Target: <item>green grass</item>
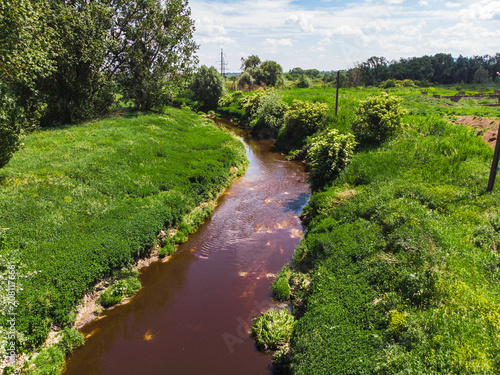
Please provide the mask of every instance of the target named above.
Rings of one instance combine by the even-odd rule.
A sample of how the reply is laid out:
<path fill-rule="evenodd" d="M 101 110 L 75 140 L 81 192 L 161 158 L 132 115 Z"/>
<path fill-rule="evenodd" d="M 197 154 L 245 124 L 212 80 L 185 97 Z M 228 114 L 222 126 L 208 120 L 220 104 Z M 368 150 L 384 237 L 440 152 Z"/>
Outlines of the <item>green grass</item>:
<path fill-rule="evenodd" d="M 459 374 L 491 374 L 500 372 L 500 346 L 497 341 L 500 330 L 500 257 L 497 251 L 499 244 L 499 188 L 490 193 L 485 193 L 493 150 L 469 129 L 448 123 L 436 115 L 425 117 L 410 115 L 411 127 L 379 148 L 365 149 L 357 153 L 346 170 L 324 191 L 313 195 L 306 210 L 311 221 L 295 259 L 297 268 L 304 267 L 311 271 L 311 279 L 303 316 L 298 320 L 292 341 L 291 368 L 293 374 L 425 374 L 436 373 Z"/>
<path fill-rule="evenodd" d="M 246 165 L 244 149 L 241 143 L 225 131 L 218 129 L 211 123 L 187 110 L 166 109 L 165 113 L 111 118 L 97 122 L 37 132 L 26 138 L 24 148 L 16 154 L 7 166 L 0 170 L 0 228 L 9 228 L 4 245 L 0 247 L 3 257 L 17 249 L 17 258 L 23 262 L 18 267 L 20 288 L 17 297 L 19 302 L 17 323 L 19 351 L 41 344 L 53 323 L 64 326 L 70 324 L 75 317 L 73 308 L 87 290 L 104 277 L 111 275 L 112 271 L 134 262 L 135 258 L 147 251 L 157 241 L 156 236 L 160 230 L 181 225 L 183 234 L 188 235 L 206 216 L 206 211 L 185 216 L 202 202 L 213 200 Z M 6 267 L 2 264 L 0 273 L 7 273 Z"/>

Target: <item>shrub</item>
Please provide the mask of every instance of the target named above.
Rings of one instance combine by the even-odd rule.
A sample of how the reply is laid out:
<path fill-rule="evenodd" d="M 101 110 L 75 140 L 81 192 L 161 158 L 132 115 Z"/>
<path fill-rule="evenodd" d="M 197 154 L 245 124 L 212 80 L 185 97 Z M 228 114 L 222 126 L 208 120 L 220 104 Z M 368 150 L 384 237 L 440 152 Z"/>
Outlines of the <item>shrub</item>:
<path fill-rule="evenodd" d="M 285 115 L 287 111 L 288 107 L 283 101 L 281 96 L 277 90 L 273 89 L 267 91 L 265 95 L 260 98 L 258 106 L 254 112 L 252 120 L 250 124 L 253 134 L 257 135 L 261 138 L 276 137 L 284 122 Z"/>
<path fill-rule="evenodd" d="M 249 72 L 246 71 L 242 73 L 238 81 L 237 85 L 240 90 L 244 88 L 247 86 L 253 85 L 255 81 Z"/>
<path fill-rule="evenodd" d="M 272 283 L 272 292 L 275 299 L 279 301 L 285 301 L 290 299 L 290 289 L 289 280 L 291 273 L 290 268 L 285 265 L 282 270 L 278 275 L 277 279 Z"/>
<path fill-rule="evenodd" d="M 292 336 L 295 320 L 287 308 L 283 308 L 281 311 L 271 310 L 254 319 L 252 326 L 252 331 L 258 348 L 262 350 L 270 350 L 277 349 L 281 346 L 289 342 Z"/>
<path fill-rule="evenodd" d="M 283 127 L 279 132 L 276 144 L 279 148 L 288 149 L 297 148 L 301 148 L 305 142 L 305 138 L 313 134 L 322 129 L 327 117 L 328 107 L 326 103 L 314 103 L 297 100 L 293 100 L 289 110 L 287 112 L 285 118 L 285 123 Z"/>
<path fill-rule="evenodd" d="M 402 99 L 383 93 L 380 95 L 371 96 L 361 103 L 356 113 L 356 117 L 351 129 L 355 134 L 358 141 L 363 144 L 381 144 L 389 137 L 393 135 L 400 129 L 402 117 L 406 112 L 400 105 Z"/>
<path fill-rule="evenodd" d="M 159 257 L 163 259 L 166 255 L 167 256 L 174 254 L 176 250 L 174 246 L 173 245 L 169 243 L 162 247 L 159 253 Z"/>
<path fill-rule="evenodd" d="M 224 79 L 214 67 L 201 66 L 190 85 L 190 87 L 193 92 L 195 99 L 203 103 L 202 108 L 204 111 L 216 109 L 220 98 L 225 94 L 225 86 Z"/>
<path fill-rule="evenodd" d="M 338 130 L 334 129 L 330 129 L 323 133 L 312 139 L 308 154 L 308 165 L 310 169 L 310 180 L 312 190 L 318 190 L 323 186 L 330 181 L 342 171 L 352 158 L 356 144 L 355 137 L 351 134 L 339 134 Z"/>
<path fill-rule="evenodd" d="M 58 344 L 65 354 L 69 354 L 76 348 L 82 345 L 85 340 L 83 335 L 77 329 L 67 327 L 63 329 L 62 334 L 63 336 L 61 340 Z"/>
<path fill-rule="evenodd" d="M 12 156 L 20 147 L 21 133 L 21 111 L 15 102 L 14 98 L 10 97 L 5 86 L 1 83 L 0 88 L 0 168 L 6 165 Z"/>
<path fill-rule="evenodd" d="M 98 302 L 104 307 L 109 307 L 114 305 L 120 302 L 123 298 L 130 297 L 138 291 L 141 287 L 140 282 L 137 277 L 138 273 L 136 272 L 130 276 L 121 279 L 116 282 L 106 289 L 100 297 Z"/>
<path fill-rule="evenodd" d="M 299 77 L 299 78 L 296 85 L 299 88 L 309 88 L 313 86 L 312 80 L 308 77 L 304 75 L 303 75 Z"/>

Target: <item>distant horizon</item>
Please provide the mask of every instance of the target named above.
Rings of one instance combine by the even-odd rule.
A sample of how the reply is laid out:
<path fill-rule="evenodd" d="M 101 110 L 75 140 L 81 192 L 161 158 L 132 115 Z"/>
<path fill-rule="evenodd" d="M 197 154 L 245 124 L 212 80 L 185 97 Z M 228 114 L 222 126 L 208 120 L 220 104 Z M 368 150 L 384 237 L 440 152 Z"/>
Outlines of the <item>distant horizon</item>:
<path fill-rule="evenodd" d="M 448 1 L 406 0 L 354 0 L 348 3 L 337 0 L 191 0 L 189 4 L 196 27 L 195 40 L 200 46 L 198 53 L 201 65 L 220 67 L 220 52 L 223 47 L 227 72 L 240 73 L 241 57 L 257 55 L 263 60 L 272 60 L 278 62 L 285 72 L 296 67 L 326 71 L 346 70 L 373 56 L 385 57 L 389 61 L 440 53 L 450 54 L 455 58 L 461 55 L 466 57 L 494 55 L 500 51 L 498 43 L 500 39 L 500 1 L 484 0 L 479 1 L 463 0 Z"/>

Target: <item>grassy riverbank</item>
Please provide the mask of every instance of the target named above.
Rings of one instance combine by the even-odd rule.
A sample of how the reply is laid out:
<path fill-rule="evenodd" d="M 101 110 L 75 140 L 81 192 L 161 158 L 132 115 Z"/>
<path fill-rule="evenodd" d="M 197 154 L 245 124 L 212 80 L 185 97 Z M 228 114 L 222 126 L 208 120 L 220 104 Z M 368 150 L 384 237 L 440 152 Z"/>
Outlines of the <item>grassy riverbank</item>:
<path fill-rule="evenodd" d="M 156 244 L 159 231 L 179 226 L 178 240 L 194 229 L 192 223 L 182 223 L 182 218 L 203 202 L 213 200 L 237 174 L 242 173 L 246 166 L 244 146 L 227 132 L 219 129 L 209 121 L 186 110 L 168 109 L 163 114 L 134 115 L 112 118 L 97 122 L 49 130 L 32 134 L 25 141 L 25 147 L 17 153 L 7 166 L 0 170 L 0 228 L 10 228 L 3 234 L 4 240 L 0 248 L 2 259 L 1 275 L 7 276 L 9 270 L 3 265 L 11 262 L 16 266 L 17 282 L 16 299 L 19 303 L 16 312 L 15 328 L 17 332 L 16 347 L 18 353 L 40 345 L 53 325 L 69 326 L 75 318 L 75 306 L 89 288 L 115 270 L 130 264 Z M 5 329 L 8 324 L 3 316 L 2 323 Z"/>
<path fill-rule="evenodd" d="M 293 374 L 491 374 L 500 372 L 500 255 L 500 187 L 487 194 L 486 189 L 493 150 L 478 136 L 479 132 L 450 122 L 459 116 L 497 117 L 497 108 L 483 107 L 479 101 L 452 102 L 425 96 L 415 90 L 401 89 L 392 92 L 402 98 L 408 113 L 403 119 L 404 129 L 382 146 L 359 149 L 348 166 L 326 189 L 314 194 L 305 210 L 307 231 L 294 256 L 294 272 L 287 275 L 296 320 L 291 341 L 290 369 Z M 340 112 L 341 129 L 346 130 L 353 115 L 347 107 L 347 113 Z M 299 94 L 305 99 L 322 100 L 310 90 Z M 281 351 L 277 357 L 278 363 L 286 362 Z"/>

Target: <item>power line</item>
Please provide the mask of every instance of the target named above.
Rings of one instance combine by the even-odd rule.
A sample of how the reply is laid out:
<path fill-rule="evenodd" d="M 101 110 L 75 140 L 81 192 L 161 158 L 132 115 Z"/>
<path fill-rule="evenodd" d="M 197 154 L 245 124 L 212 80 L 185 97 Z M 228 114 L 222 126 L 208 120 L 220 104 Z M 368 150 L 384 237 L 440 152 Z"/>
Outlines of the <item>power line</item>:
<path fill-rule="evenodd" d="M 221 47 L 220 60 L 217 61 L 217 64 L 220 64 L 220 73 L 224 78 L 225 76 L 225 71 L 226 67 L 228 64 L 225 60 L 225 55 L 222 48 Z"/>

